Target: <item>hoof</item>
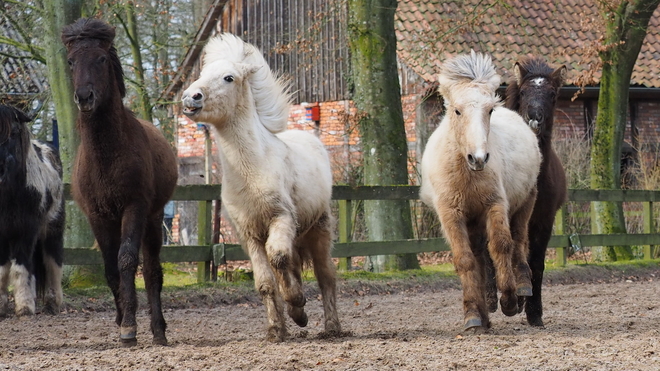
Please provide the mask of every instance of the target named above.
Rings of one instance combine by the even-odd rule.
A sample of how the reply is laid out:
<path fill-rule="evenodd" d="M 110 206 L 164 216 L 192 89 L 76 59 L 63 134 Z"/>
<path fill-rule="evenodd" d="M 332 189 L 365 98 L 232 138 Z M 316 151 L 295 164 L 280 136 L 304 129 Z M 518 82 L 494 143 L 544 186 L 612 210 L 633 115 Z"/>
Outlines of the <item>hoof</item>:
<path fill-rule="evenodd" d="M 288 311 L 289 317 L 294 320 L 295 323 L 300 327 L 306 327 L 308 323 L 308 317 L 304 311 L 304 307 L 300 306 L 291 306 L 290 304 Z"/>
<path fill-rule="evenodd" d="M 279 343 L 284 341 L 288 337 L 288 333 L 286 329 L 287 328 L 284 328 L 270 327 L 267 332 L 266 340 L 273 343 Z"/>
<path fill-rule="evenodd" d="M 60 313 L 60 309 L 58 305 L 53 302 L 49 302 L 43 307 L 42 312 L 49 315 L 56 315 Z"/>
<path fill-rule="evenodd" d="M 168 340 L 164 336 L 162 337 L 154 337 L 152 341 L 153 345 L 166 346 L 168 345 Z"/>
<path fill-rule="evenodd" d="M 503 313 L 507 316 L 513 316 L 519 313 L 518 310 L 518 299 L 516 295 L 512 295 L 508 296 L 503 295 L 500 299 L 500 305 Z"/>
<path fill-rule="evenodd" d="M 330 320 L 329 320 L 325 322 L 325 332 L 329 334 L 336 334 L 338 337 L 341 333 L 341 326 L 338 321 Z"/>
<path fill-rule="evenodd" d="M 133 346 L 137 344 L 137 340 L 136 336 L 137 330 L 137 326 L 131 326 L 123 327 L 124 326 L 120 327 L 120 340 L 122 344 L 122 346 Z"/>
<path fill-rule="evenodd" d="M 22 307 L 24 308 L 17 308 L 15 312 L 16 316 L 19 317 L 26 317 L 34 315 L 34 311 L 27 307 Z"/>
<path fill-rule="evenodd" d="M 533 295 L 532 290 L 532 286 L 522 285 L 518 287 L 517 286 L 516 295 L 519 296 L 528 297 Z"/>
<path fill-rule="evenodd" d="M 481 318 L 473 317 L 469 317 L 471 318 L 466 318 L 464 324 L 464 331 L 483 326 L 483 322 L 482 322 Z"/>
<path fill-rule="evenodd" d="M 545 328 L 544 323 L 541 317 L 533 317 L 527 316 L 527 321 L 530 326 Z"/>

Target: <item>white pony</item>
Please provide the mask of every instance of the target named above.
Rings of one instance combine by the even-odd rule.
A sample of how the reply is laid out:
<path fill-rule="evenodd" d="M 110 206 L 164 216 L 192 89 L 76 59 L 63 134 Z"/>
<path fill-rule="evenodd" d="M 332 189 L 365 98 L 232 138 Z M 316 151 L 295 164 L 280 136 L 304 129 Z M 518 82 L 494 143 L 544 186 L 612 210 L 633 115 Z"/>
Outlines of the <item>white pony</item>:
<path fill-rule="evenodd" d="M 278 342 L 284 340 L 287 335 L 281 295 L 288 304 L 288 315 L 301 327 L 307 326 L 308 318 L 304 311 L 305 299 L 302 289 L 301 271 L 303 263 L 311 260 L 322 293 L 326 335 L 338 335 L 341 331 L 336 308 L 336 289 L 335 268 L 331 258 L 333 220 L 330 208 L 332 185 L 332 175 L 328 155 L 321 141 L 312 134 L 302 131 L 285 131 L 290 104 L 290 97 L 285 83 L 275 78 L 259 50 L 232 34 L 224 33 L 210 40 L 204 50 L 203 68 L 199 79 L 183 92 L 182 100 L 185 114 L 194 120 L 211 124 L 215 127 L 223 174 L 222 201 L 246 251 L 250 256 L 254 269 L 255 285 L 266 307 L 269 324 L 267 339 Z"/>
<path fill-rule="evenodd" d="M 444 235 L 451 247 L 454 265 L 462 281 L 465 329 L 482 327 L 486 330 L 490 325 L 485 297 L 486 274 L 485 259 L 492 258 L 495 267 L 497 287 L 502 293 L 500 301 L 503 313 L 510 316 L 518 313 L 518 296 L 530 296 L 532 292 L 527 255 L 528 248 L 527 225 L 536 197 L 536 179 L 540 168 L 541 156 L 535 135 L 518 114 L 503 107 L 496 94 L 500 79 L 489 56 L 473 52 L 469 55 L 461 55 L 444 62 L 439 78 L 439 91 L 444 98 L 445 115 L 436 131 L 430 136 L 421 163 L 422 181 L 419 198 L 435 209 L 439 217 Z M 490 308 L 493 312 L 498 306 L 495 298 Z"/>

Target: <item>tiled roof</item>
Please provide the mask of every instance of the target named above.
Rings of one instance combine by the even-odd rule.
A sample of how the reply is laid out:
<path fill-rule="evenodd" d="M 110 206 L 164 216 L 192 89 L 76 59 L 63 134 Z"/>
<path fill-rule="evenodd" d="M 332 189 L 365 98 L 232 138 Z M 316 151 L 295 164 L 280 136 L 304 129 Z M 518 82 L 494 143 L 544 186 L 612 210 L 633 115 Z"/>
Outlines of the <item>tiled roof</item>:
<path fill-rule="evenodd" d="M 509 80 L 511 67 L 520 57 L 531 55 L 542 56 L 553 66 L 566 65 L 569 70 L 568 83 L 573 83 L 579 72 L 587 69 L 589 64 L 598 62 L 598 57 L 594 55 L 585 59 L 585 48 L 596 41 L 599 35 L 595 25 L 600 21 L 597 5 L 592 0 L 542 0 L 530 1 L 512 0 L 505 5 L 477 0 L 401 0 L 399 4 L 395 21 L 398 43 L 399 58 L 425 80 L 429 82 L 435 81 L 441 62 L 451 55 L 468 52 L 472 49 L 491 54 L 504 83 Z M 632 76 L 631 85 L 660 88 L 660 8 L 656 10 L 649 24 L 649 28 Z M 600 77 L 600 71 L 593 76 L 597 82 Z"/>
<path fill-rule="evenodd" d="M 0 100 L 16 100 L 20 101 L 26 99 L 36 94 L 43 93 L 47 88 L 45 72 L 45 67 L 30 59 L 20 57 L 26 57 L 28 53 L 20 50 L 8 44 L 0 43 Z M 22 41 L 21 35 L 12 28 L 9 22 L 4 22 L 0 18 L 0 31 L 5 36 L 12 39 Z M 19 58 L 9 57 L 11 56 L 18 56 Z"/>

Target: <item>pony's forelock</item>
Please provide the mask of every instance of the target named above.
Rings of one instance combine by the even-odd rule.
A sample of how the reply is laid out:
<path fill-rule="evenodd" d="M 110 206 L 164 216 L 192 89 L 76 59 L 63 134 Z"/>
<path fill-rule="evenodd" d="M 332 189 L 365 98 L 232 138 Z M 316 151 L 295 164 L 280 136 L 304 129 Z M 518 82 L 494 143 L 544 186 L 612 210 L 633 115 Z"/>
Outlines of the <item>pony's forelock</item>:
<path fill-rule="evenodd" d="M 0 144 L 4 143 L 9 139 L 13 122 L 18 122 L 22 124 L 26 123 L 32 120 L 24 113 L 20 110 L 14 107 L 4 105 L 0 105 Z"/>
<path fill-rule="evenodd" d="M 65 26 L 62 31 L 61 38 L 62 41 L 70 53 L 79 49 L 92 48 L 98 47 L 108 51 L 111 64 L 120 92 L 121 97 L 124 98 L 126 94 L 126 87 L 124 81 L 123 69 L 115 47 L 113 43 L 116 34 L 115 29 L 116 28 L 101 20 L 92 18 L 81 18 L 72 24 Z"/>
<path fill-rule="evenodd" d="M 486 54 L 472 52 L 469 54 L 459 55 L 449 59 L 443 63 L 438 79 L 440 93 L 449 92 L 454 85 L 464 83 L 483 84 L 489 86 L 493 91 L 498 88 L 501 80 L 495 69 L 490 56 Z"/>

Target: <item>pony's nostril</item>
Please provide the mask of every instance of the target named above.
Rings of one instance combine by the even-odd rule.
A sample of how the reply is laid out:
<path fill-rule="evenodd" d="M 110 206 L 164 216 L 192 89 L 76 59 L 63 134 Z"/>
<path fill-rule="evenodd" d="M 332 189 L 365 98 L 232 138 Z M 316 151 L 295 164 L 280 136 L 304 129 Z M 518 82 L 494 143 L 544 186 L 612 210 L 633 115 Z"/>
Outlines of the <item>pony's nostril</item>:
<path fill-rule="evenodd" d="M 489 160 L 489 153 L 486 153 L 484 160 L 484 163 L 487 163 Z"/>
<path fill-rule="evenodd" d="M 192 99 L 197 100 L 201 100 L 203 97 L 204 96 L 200 93 L 195 93 L 192 97 Z"/>
<path fill-rule="evenodd" d="M 474 157 L 470 154 L 468 154 L 467 157 L 467 159 L 470 164 L 474 164 L 475 162 L 475 161 Z"/>

